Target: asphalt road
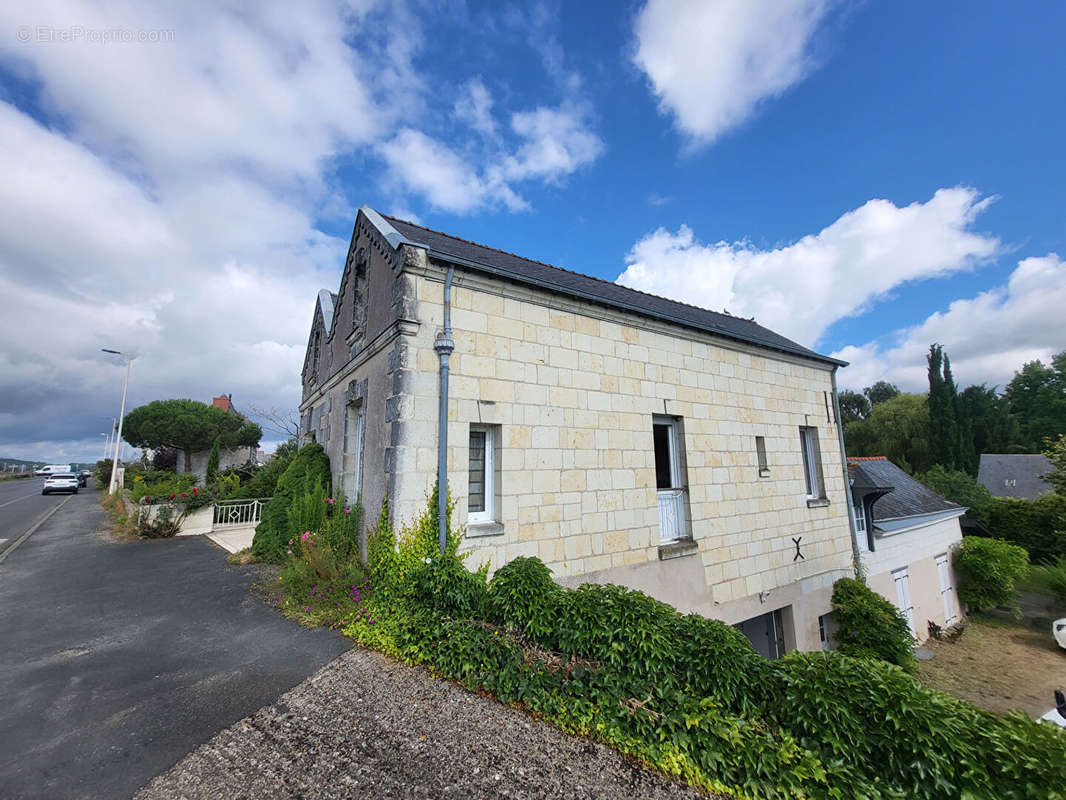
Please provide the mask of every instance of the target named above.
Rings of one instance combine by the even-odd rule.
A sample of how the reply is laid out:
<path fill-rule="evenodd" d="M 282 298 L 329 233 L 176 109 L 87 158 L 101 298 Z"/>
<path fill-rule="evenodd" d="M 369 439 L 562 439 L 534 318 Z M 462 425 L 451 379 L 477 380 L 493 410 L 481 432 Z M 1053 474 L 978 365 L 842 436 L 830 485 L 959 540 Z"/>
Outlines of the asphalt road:
<path fill-rule="evenodd" d="M 68 495 L 60 494 L 40 495 L 44 477 L 35 477 L 27 479 L 11 480 L 0 482 L 0 553 L 12 543 L 53 507 L 59 504 Z"/>
<path fill-rule="evenodd" d="M 224 552 L 204 538 L 118 543 L 100 530 L 107 524 L 96 493 L 82 490 L 0 564 L 0 798 L 125 798 L 222 729 L 269 703 L 345 650 L 350 645 L 335 632 L 303 629 L 248 593 L 259 568 L 227 565 Z"/>

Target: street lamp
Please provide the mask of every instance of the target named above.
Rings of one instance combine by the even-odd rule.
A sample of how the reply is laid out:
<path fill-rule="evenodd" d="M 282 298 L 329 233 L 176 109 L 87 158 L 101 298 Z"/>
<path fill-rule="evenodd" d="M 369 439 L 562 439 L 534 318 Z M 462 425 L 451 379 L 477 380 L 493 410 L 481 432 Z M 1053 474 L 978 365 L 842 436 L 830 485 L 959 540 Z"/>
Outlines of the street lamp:
<path fill-rule="evenodd" d="M 110 439 L 110 434 L 101 432 L 100 435 L 105 437 L 103 457 L 106 460 L 109 451 Z"/>
<path fill-rule="evenodd" d="M 130 366 L 133 359 L 132 355 L 111 349 L 101 348 L 102 352 L 123 356 L 126 360 L 126 372 L 124 381 L 122 398 L 118 420 L 118 427 L 114 442 L 114 455 L 111 475 L 109 487 L 109 495 L 115 492 L 118 459 L 125 405 L 127 394 L 128 382 L 130 371 Z"/>

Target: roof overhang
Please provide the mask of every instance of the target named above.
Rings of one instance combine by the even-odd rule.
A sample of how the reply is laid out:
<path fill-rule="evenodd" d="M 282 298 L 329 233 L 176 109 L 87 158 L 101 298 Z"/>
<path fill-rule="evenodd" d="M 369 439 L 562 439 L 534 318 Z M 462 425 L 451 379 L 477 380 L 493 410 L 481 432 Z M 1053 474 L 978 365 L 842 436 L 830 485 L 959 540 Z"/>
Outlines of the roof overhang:
<path fill-rule="evenodd" d="M 904 517 L 874 520 L 874 526 L 875 534 L 882 537 L 895 535 L 930 526 L 939 522 L 962 517 L 968 509 L 963 507 L 936 512 Z"/>

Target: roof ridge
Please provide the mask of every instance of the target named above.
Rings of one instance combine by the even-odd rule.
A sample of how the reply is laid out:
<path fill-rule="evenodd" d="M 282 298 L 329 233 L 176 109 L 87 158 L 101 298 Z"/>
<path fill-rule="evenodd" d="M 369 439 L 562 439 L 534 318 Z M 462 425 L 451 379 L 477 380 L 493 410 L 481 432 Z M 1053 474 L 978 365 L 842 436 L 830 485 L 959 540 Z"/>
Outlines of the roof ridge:
<path fill-rule="evenodd" d="M 441 231 L 385 214 L 381 214 L 386 219 L 415 227 L 428 232 L 489 250 L 543 266 L 549 268 L 591 279 L 605 284 L 621 286 L 637 293 L 701 311 L 719 314 L 736 320 L 747 321 L 759 325 L 755 318 L 740 317 L 724 310 L 720 311 L 715 310 L 638 289 L 611 281 L 592 275 L 534 259 Z"/>

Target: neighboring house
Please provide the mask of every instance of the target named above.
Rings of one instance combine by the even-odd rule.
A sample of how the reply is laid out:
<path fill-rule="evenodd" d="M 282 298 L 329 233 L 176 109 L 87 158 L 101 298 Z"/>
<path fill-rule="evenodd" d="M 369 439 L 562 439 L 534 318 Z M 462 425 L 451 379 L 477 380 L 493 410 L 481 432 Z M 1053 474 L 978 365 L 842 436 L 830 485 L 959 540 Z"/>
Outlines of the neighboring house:
<path fill-rule="evenodd" d="M 241 446 L 232 448 L 220 447 L 219 470 L 223 470 L 234 467 L 257 463 L 258 446 Z M 210 448 L 204 450 L 192 452 L 190 460 L 191 466 L 191 472 L 197 476 L 197 480 L 201 485 L 206 478 L 207 465 L 210 455 Z M 232 404 L 232 394 L 218 396 L 212 399 L 212 406 L 227 411 L 237 413 L 235 408 Z M 184 464 L 184 451 L 177 448 L 177 463 L 180 469 Z"/>
<path fill-rule="evenodd" d="M 423 511 L 437 478 L 442 360 L 450 354 L 447 400 L 447 480 L 471 564 L 497 568 L 518 556 L 538 556 L 561 583 L 611 582 L 639 589 L 680 608 L 738 625 L 766 655 L 820 647 L 820 617 L 829 613 L 832 582 L 854 574 L 848 495 L 835 408 L 835 370 L 844 363 L 816 353 L 748 320 L 685 305 L 415 226 L 361 207 L 338 291 L 317 295 L 303 372 L 301 440 L 322 442 L 331 460 L 335 486 L 361 501 L 371 520 L 387 493 L 394 524 L 408 523 Z M 445 285 L 450 275 L 450 340 L 445 334 Z"/>
<path fill-rule="evenodd" d="M 1043 477 L 1054 470 L 1048 458 L 1041 454 L 981 454 L 980 460 L 978 480 L 994 497 L 1005 497 L 1021 499 L 1034 499 L 1041 495 L 1052 491 L 1053 487 Z"/>
<path fill-rule="evenodd" d="M 961 519 L 967 509 L 950 502 L 910 476 L 884 457 L 857 457 L 848 459 L 853 509 L 861 560 L 870 587 L 896 605 L 906 617 L 917 640 L 922 643 L 928 636 L 928 622 L 944 627 L 958 621 L 960 614 L 950 553 L 962 539 Z"/>

